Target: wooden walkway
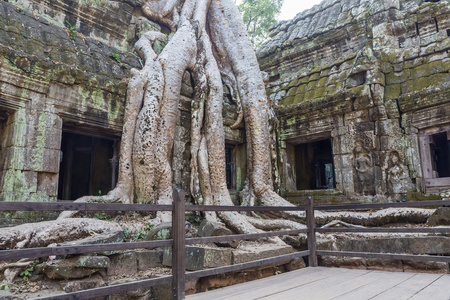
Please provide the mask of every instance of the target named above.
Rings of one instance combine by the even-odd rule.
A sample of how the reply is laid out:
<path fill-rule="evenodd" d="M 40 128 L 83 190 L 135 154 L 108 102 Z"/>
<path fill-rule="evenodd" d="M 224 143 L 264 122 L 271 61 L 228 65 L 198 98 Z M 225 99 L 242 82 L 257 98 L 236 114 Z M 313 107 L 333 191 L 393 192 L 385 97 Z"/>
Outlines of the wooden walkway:
<path fill-rule="evenodd" d="M 364 300 L 369 299 L 386 300 L 391 299 L 396 300 L 407 299 L 420 300 L 450 300 L 450 275 L 375 271 L 338 268 L 315 267 L 302 269 L 262 279 L 198 294 L 187 296 L 185 300 L 252 300 L 256 299 L 271 300 L 279 299 L 284 300 L 311 300 L 315 299 Z"/>

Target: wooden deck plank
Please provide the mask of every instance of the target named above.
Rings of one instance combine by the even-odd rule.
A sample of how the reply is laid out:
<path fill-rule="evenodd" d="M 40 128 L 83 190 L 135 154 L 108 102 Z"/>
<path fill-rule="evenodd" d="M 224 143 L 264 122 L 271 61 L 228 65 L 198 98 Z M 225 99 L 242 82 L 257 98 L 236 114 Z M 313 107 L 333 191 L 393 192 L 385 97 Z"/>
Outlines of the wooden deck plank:
<path fill-rule="evenodd" d="M 292 274 L 292 276 L 285 280 L 281 281 L 277 281 L 277 283 L 272 285 L 265 282 L 255 289 L 235 292 L 233 297 L 227 296 L 222 299 L 227 300 L 258 299 L 266 297 L 268 295 L 279 294 L 291 289 L 306 286 L 313 283 L 329 279 L 329 278 L 346 273 L 352 273 L 350 272 L 346 272 L 336 268 L 336 270 L 331 270 L 329 269 L 322 273 L 318 273 L 312 274 L 312 270 L 309 270 L 315 268 L 309 268 L 303 272 L 299 272 L 296 274 Z"/>
<path fill-rule="evenodd" d="M 317 267 L 315 268 L 306 268 L 246 283 L 236 285 L 198 294 L 187 296 L 186 300 L 280 300 L 295 300 L 300 299 L 317 300 L 328 299 L 343 300 L 392 299 L 399 300 L 403 299 L 450 300 L 450 275 L 432 274 L 422 274 L 349 269 L 341 268 L 329 268 Z"/>
<path fill-rule="evenodd" d="M 368 271 L 370 272 L 351 278 L 340 278 L 340 281 L 337 281 L 336 284 L 328 285 L 322 287 L 324 288 L 317 289 L 308 295 L 313 299 L 331 299 L 337 296 L 343 295 L 355 290 L 356 289 L 364 287 L 380 280 L 380 274 L 374 271 Z M 352 300 L 356 299 L 353 295 L 346 299 L 352 299 Z M 360 299 L 366 299 L 365 297 Z"/>
<path fill-rule="evenodd" d="M 277 299 L 294 300 L 299 299 L 299 295 L 307 295 L 307 299 L 330 299 L 336 292 L 343 293 L 338 291 L 345 285 L 351 288 L 352 283 L 358 286 L 362 284 L 367 284 L 366 276 L 367 276 L 374 271 L 368 270 L 356 270 L 340 269 L 341 271 L 330 277 L 305 285 L 300 286 L 278 293 L 273 293 L 264 297 L 258 298 L 256 299 L 267 300 L 273 300 Z"/>
<path fill-rule="evenodd" d="M 427 299 L 428 300 L 450 300 L 450 275 L 442 275 L 441 277 L 417 293 L 410 299 L 413 300 Z"/>
<path fill-rule="evenodd" d="M 368 299 L 377 295 L 382 291 L 386 290 L 414 276 L 414 273 L 390 272 L 375 271 L 371 273 L 373 276 L 377 276 L 378 279 L 366 285 L 354 288 L 346 293 L 329 298 L 331 299 L 336 300 L 347 300 Z"/>
<path fill-rule="evenodd" d="M 285 289 L 294 287 L 298 285 L 305 284 L 331 276 L 332 276 L 339 271 L 321 267 L 315 268 L 307 268 L 265 278 L 214 290 L 208 292 L 191 295 L 186 297 L 187 300 L 206 300 L 213 299 L 217 300 L 222 299 L 250 299 L 258 291 L 263 292 L 269 293 L 274 290 L 278 291 L 282 291 Z"/>
<path fill-rule="evenodd" d="M 428 286 L 443 275 L 437 274 L 416 274 L 408 279 L 390 288 L 369 299 L 378 300 L 404 300 L 408 299 L 420 291 Z"/>

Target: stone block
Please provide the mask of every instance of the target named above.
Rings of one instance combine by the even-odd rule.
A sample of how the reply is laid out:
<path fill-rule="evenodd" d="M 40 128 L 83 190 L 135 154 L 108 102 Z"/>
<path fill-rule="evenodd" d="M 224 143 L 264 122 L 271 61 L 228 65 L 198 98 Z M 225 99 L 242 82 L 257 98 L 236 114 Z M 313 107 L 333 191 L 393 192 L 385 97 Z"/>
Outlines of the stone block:
<path fill-rule="evenodd" d="M 71 241 L 67 242 L 59 243 L 58 246 L 70 246 L 87 245 L 100 244 L 119 243 L 123 241 L 123 230 L 115 230 L 110 233 L 104 234 L 96 234 L 80 240 Z M 117 251 L 113 251 L 99 252 L 96 254 L 108 256 L 112 254 L 120 253 L 123 252 L 119 250 Z"/>
<path fill-rule="evenodd" d="M 9 147 L 5 149 L 5 154 L 6 158 L 5 160 L 4 169 L 12 169 L 21 170 L 25 169 L 27 155 L 28 153 L 27 149 L 22 147 Z"/>
<path fill-rule="evenodd" d="M 340 155 L 341 163 L 341 168 L 353 168 L 354 164 L 354 155 L 352 154 L 346 154 L 344 155 Z"/>
<path fill-rule="evenodd" d="M 135 252 L 137 260 L 138 271 L 144 271 L 150 268 L 158 267 L 162 267 L 163 255 L 163 251 L 161 250 L 143 250 Z"/>
<path fill-rule="evenodd" d="M 107 300 L 133 300 L 154 299 L 159 299 L 157 300 L 161 299 L 159 298 L 151 298 L 152 288 L 140 288 L 142 289 L 133 290 L 126 292 L 107 296 Z M 135 281 L 134 279 L 130 278 L 126 278 L 122 279 L 116 280 L 109 282 L 109 286 L 111 286 L 128 283 Z M 162 299 L 172 299 L 170 298 L 161 298 Z M 168 294 L 171 296 L 171 293 Z"/>
<path fill-rule="evenodd" d="M 110 259 L 105 256 L 80 256 L 75 258 L 55 260 L 48 262 L 44 267 L 44 273 L 51 279 L 73 279 L 86 277 L 102 269 L 108 268 L 110 264 Z"/>
<path fill-rule="evenodd" d="M 53 173 L 59 173 L 60 157 L 60 151 L 58 150 L 45 149 L 33 148 L 28 151 L 29 154 L 28 159 L 26 166 L 26 169 L 35 171 Z"/>
<path fill-rule="evenodd" d="M 450 225 L 450 207 L 439 207 L 427 221 L 427 225 L 430 226 L 435 226 Z"/>
<path fill-rule="evenodd" d="M 134 251 L 128 251 L 123 253 L 110 256 L 111 261 L 110 265 L 107 270 L 107 276 L 116 276 L 123 275 L 136 274 L 138 270 L 137 256 Z"/>
<path fill-rule="evenodd" d="M 319 264 L 320 266 L 331 267 L 339 267 L 353 269 L 367 269 L 366 263 L 366 259 L 364 258 L 339 257 L 331 256 L 321 256 L 319 260 Z"/>
<path fill-rule="evenodd" d="M 344 190 L 349 191 L 354 191 L 353 182 L 354 181 L 353 176 L 354 178 L 353 174 L 354 172 L 353 165 L 349 165 L 351 166 L 343 166 L 342 171 L 342 180 L 341 184 L 343 184 L 344 188 Z"/>
<path fill-rule="evenodd" d="M 402 260 L 379 259 L 371 258 L 367 258 L 366 261 L 367 269 L 370 270 L 388 271 L 393 272 L 403 272 Z"/>
<path fill-rule="evenodd" d="M 286 269 L 289 271 L 291 271 L 299 269 L 305 268 L 306 266 L 304 259 L 302 257 L 291 260 L 287 265 L 286 263 Z"/>
<path fill-rule="evenodd" d="M 341 251 L 370 252 L 381 253 L 402 253 L 444 255 L 448 254 L 450 247 L 450 238 L 443 236 L 412 236 L 410 237 L 401 237 L 389 238 L 385 237 L 381 238 L 363 239 L 352 238 L 340 239 L 335 242 L 335 251 Z M 379 220 L 380 223 L 392 223 L 405 221 L 392 216 L 391 219 Z M 411 221 L 414 218 L 419 218 L 419 216 L 411 216 Z M 372 224 L 376 224 L 377 220 L 375 218 Z"/>
<path fill-rule="evenodd" d="M 164 284 L 166 285 L 161 285 L 153 287 L 152 286 L 152 291 L 153 299 L 162 300 L 172 300 L 172 288 L 170 284 Z"/>
<path fill-rule="evenodd" d="M 444 236 L 430 236 L 426 237 L 419 237 L 410 239 L 408 253 L 420 254 L 443 255 L 448 255 L 450 251 L 450 237 Z"/>
<path fill-rule="evenodd" d="M 233 251 L 233 261 L 232 259 L 233 264 L 238 264 L 266 258 L 287 254 L 294 252 L 293 248 L 289 246 L 283 246 L 267 244 L 261 244 L 257 245 L 254 243 L 247 243 L 249 244 L 244 244 L 237 250 Z"/>
<path fill-rule="evenodd" d="M 398 120 L 385 120 L 383 121 L 379 121 L 375 123 L 376 127 L 375 128 L 375 135 L 384 136 L 395 136 L 401 133 L 400 130 Z"/>
<path fill-rule="evenodd" d="M 392 72 L 386 75 L 386 84 L 388 85 L 399 84 L 407 81 L 410 80 L 411 76 L 411 71 L 408 69 L 407 69 L 400 72 Z"/>
<path fill-rule="evenodd" d="M 74 280 L 70 281 L 63 286 L 63 290 L 67 293 L 77 292 L 78 291 L 96 288 L 100 287 L 105 286 L 105 283 L 100 275 L 96 274 L 97 275 L 90 276 L 89 278 L 78 280 Z"/>
<path fill-rule="evenodd" d="M 227 228 L 223 225 L 219 223 L 214 222 L 210 222 L 205 219 L 199 226 L 198 231 L 198 235 L 201 237 L 219 236 L 232 235 L 233 233 L 232 231 Z M 215 243 L 220 246 L 236 248 L 239 244 L 239 241 L 232 241 L 228 242 L 223 242 Z"/>
<path fill-rule="evenodd" d="M 37 192 L 42 192 L 51 197 L 56 197 L 58 192 L 58 174 L 50 173 L 46 173 L 38 172 L 37 175 Z"/>
<path fill-rule="evenodd" d="M 402 260 L 404 272 L 412 272 L 416 273 L 419 272 L 428 273 L 447 274 L 449 271 L 449 267 L 448 263 L 444 262 L 426 262 L 416 261 L 404 260 L 403 262 Z"/>
<path fill-rule="evenodd" d="M 363 122 L 367 122 L 369 121 L 369 117 L 368 110 L 358 110 L 360 111 L 356 111 L 350 112 L 345 114 L 345 124 L 356 123 Z"/>
<path fill-rule="evenodd" d="M 8 135 L 8 139 L 6 145 L 7 146 L 21 147 L 25 147 L 27 144 L 27 132 L 28 128 L 26 123 L 24 122 L 15 121 L 10 125 L 10 134 Z"/>
<path fill-rule="evenodd" d="M 3 177 L 3 192 L 10 192 L 14 193 L 18 197 L 28 197 L 30 193 L 35 193 L 37 184 L 37 173 L 35 172 L 26 171 L 10 169 L 5 172 Z"/>
<path fill-rule="evenodd" d="M 186 269 L 193 271 L 197 270 L 201 270 L 205 268 L 212 268 L 230 265 L 232 264 L 232 252 L 230 249 L 222 248 L 198 247 L 192 246 L 186 246 Z M 165 248 L 163 258 L 163 265 L 168 266 L 172 266 L 172 248 L 168 247 L 170 248 Z"/>
<path fill-rule="evenodd" d="M 62 132 L 61 128 L 48 128 L 46 135 L 45 143 L 45 147 L 49 149 L 58 150 L 60 150 L 62 137 Z"/>

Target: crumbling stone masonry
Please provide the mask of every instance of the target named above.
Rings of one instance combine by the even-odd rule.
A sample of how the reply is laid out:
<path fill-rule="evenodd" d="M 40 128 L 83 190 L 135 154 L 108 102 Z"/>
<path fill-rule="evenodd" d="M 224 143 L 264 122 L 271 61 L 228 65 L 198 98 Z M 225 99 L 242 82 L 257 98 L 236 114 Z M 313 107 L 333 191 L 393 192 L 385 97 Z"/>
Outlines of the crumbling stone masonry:
<path fill-rule="evenodd" d="M 61 139 L 63 131 L 114 139 L 120 139 L 127 77 L 130 68 L 139 66 L 138 60 L 130 53 L 124 52 L 111 46 L 118 43 L 116 39 L 120 31 L 115 35 L 110 34 L 111 28 L 105 25 L 121 28 L 124 23 L 131 24 L 133 7 L 124 3 L 116 3 L 104 10 L 70 1 L 54 1 L 50 2 L 32 1 L 0 1 L 0 145 L 0 201 L 55 201 L 58 195 L 58 185 L 60 162 L 63 158 L 61 151 Z M 72 30 L 67 29 L 69 23 L 85 29 L 84 35 Z M 105 38 L 104 43 L 90 37 Z M 11 222 L 14 217 L 8 216 L 4 221 Z M 114 52 L 120 58 L 120 62 L 113 56 Z M 16 214 L 17 219 L 23 216 Z"/>
<path fill-rule="evenodd" d="M 419 192 L 436 193 L 450 189 L 449 131 L 450 127 L 450 61 L 448 52 L 450 48 L 450 6 L 448 1 L 380 1 L 349 0 L 345 1 L 325 1 L 299 14 L 292 20 L 282 22 L 271 29 L 271 40 L 257 52 L 261 68 L 268 73 L 270 82 L 267 86 L 267 94 L 277 104 L 280 123 L 279 152 L 282 195 L 296 202 L 305 194 L 315 194 L 317 202 L 339 202 L 345 197 L 357 202 L 399 201 L 422 198 Z M 316 164 L 305 167 L 307 160 Z M 328 157 L 320 153 L 328 149 Z M 332 145 L 327 148 L 326 141 L 332 141 Z M 321 191 L 302 191 L 315 189 Z"/>
<path fill-rule="evenodd" d="M 141 33 L 150 30 L 169 32 L 144 17 L 141 10 L 142 1 L 76 1 L 62 0 L 56 1 L 12 0 L 7 2 L 0 1 L 0 195 L 0 201 L 56 201 L 56 199 L 73 200 L 82 195 L 94 195 L 105 194 L 114 187 L 117 174 L 117 159 L 122 127 L 127 85 L 131 68 L 140 68 L 142 63 L 131 50 Z M 184 77 L 172 159 L 174 186 L 189 191 L 190 179 L 190 139 L 191 105 L 193 90 L 190 75 L 186 72 Z M 227 97 L 225 101 L 224 118 L 226 129 L 229 169 L 229 188 L 235 190 L 241 190 L 246 172 L 244 127 L 232 130 L 228 128 L 237 119 L 237 104 Z M 41 213 L 37 214 L 20 212 L 0 215 L 0 224 L 6 225 L 19 221 L 37 221 L 49 217 Z"/>
<path fill-rule="evenodd" d="M 258 52 L 261 69 L 269 74 L 268 94 L 276 105 L 279 122 L 277 147 L 280 194 L 297 203 L 304 195 L 314 194 L 317 203 L 392 201 L 423 198 L 422 193 L 436 193 L 450 189 L 450 156 L 447 134 L 450 128 L 449 84 L 450 6 L 448 2 L 357 0 L 327 1 L 271 28 L 271 39 Z M 58 198 L 74 200 L 78 186 L 72 185 L 80 175 L 66 170 L 77 169 L 93 178 L 83 183 L 87 193 L 93 195 L 104 194 L 114 186 L 115 161 L 120 140 L 127 83 L 132 67 L 140 67 L 140 60 L 130 51 L 140 33 L 149 29 L 168 31 L 142 17 L 139 1 L 10 0 L 0 2 L 0 201 L 54 201 Z M 185 73 L 172 158 L 173 186 L 189 191 L 190 179 L 190 131 L 192 88 L 190 75 Z M 246 172 L 244 127 L 229 129 L 237 117 L 237 105 L 225 95 L 224 116 L 227 150 L 227 184 L 237 204 Z M 35 221 L 46 216 L 18 213 L 0 217 L 2 224 L 30 218 Z M 81 168 L 83 158 L 93 167 Z M 104 155 L 95 154 L 101 150 Z"/>

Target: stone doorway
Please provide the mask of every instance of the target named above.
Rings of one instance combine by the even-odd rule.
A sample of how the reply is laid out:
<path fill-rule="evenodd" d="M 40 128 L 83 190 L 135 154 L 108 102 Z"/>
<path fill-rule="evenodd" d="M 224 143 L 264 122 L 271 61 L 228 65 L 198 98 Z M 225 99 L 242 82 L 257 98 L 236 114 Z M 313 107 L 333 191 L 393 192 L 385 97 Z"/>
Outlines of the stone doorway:
<path fill-rule="evenodd" d="M 117 153 L 118 145 L 117 141 L 108 139 L 68 132 L 63 132 L 61 147 L 61 153 L 62 157 L 60 167 L 59 180 L 58 199 L 67 200 L 75 200 L 80 197 L 88 195 L 104 195 L 115 186 L 117 178 Z"/>
<path fill-rule="evenodd" d="M 448 139 L 447 132 L 444 132 L 431 135 L 431 141 L 430 145 L 431 149 L 433 170 L 436 172 L 435 175 L 436 178 L 450 177 L 450 150 L 449 143 L 450 143 Z"/>
<path fill-rule="evenodd" d="M 226 143 L 225 148 L 225 152 L 226 172 L 226 178 L 227 188 L 230 190 L 235 188 L 234 169 L 234 163 L 233 154 L 234 146 Z"/>
<path fill-rule="evenodd" d="M 424 182 L 424 192 L 429 193 L 436 193 L 450 188 L 450 131 L 449 127 L 446 127 L 419 133 L 419 141 L 421 149 L 421 160 Z"/>
<path fill-rule="evenodd" d="M 333 159 L 332 139 L 328 139 L 306 143 L 299 144 L 295 146 L 296 183 L 298 191 L 299 190 L 335 189 L 336 185 L 335 174 Z"/>

